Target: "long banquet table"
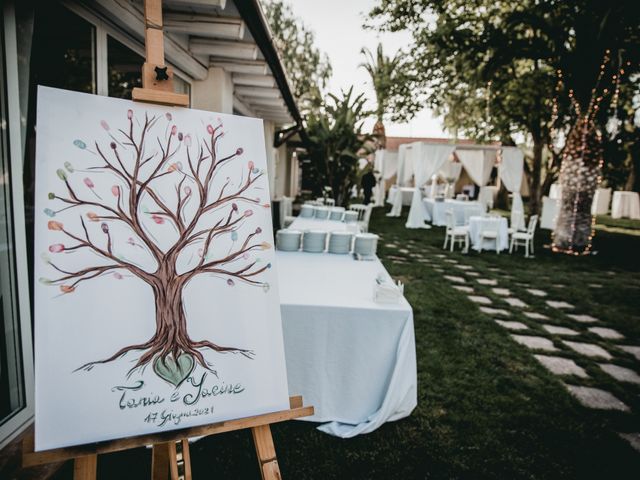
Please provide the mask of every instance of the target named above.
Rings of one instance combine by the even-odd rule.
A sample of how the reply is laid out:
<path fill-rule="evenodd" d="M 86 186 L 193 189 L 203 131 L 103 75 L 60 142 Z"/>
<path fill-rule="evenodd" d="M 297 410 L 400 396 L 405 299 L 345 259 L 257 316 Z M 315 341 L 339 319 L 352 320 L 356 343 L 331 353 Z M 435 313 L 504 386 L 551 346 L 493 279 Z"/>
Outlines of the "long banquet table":
<path fill-rule="evenodd" d="M 466 201 L 452 200 L 448 199 L 443 201 L 437 201 L 431 198 L 426 198 L 422 200 L 425 208 L 425 220 L 431 221 L 433 225 L 440 226 L 446 226 L 446 210 L 452 210 L 457 224 L 460 225 L 466 224 L 466 218 L 475 215 L 482 215 L 484 212 L 484 207 L 478 201 Z"/>
<path fill-rule="evenodd" d="M 403 297 L 398 304 L 378 304 L 373 301 L 375 279 L 379 274 L 389 276 L 380 261 L 356 261 L 349 255 L 316 254 L 280 251 L 276 253 L 287 369 L 290 394 L 303 394 L 305 403 L 315 407 L 315 415 L 304 420 L 326 422 L 318 428 L 327 433 L 346 438 L 373 431 L 384 423 L 408 416 L 417 404 L 417 380 L 414 331 L 412 309 Z"/>

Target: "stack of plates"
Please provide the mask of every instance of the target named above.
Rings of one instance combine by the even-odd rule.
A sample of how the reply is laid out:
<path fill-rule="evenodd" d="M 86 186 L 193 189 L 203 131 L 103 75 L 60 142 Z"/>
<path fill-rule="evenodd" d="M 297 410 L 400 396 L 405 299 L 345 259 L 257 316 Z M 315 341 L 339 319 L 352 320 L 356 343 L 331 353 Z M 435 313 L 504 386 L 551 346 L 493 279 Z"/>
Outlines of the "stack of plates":
<path fill-rule="evenodd" d="M 326 232 L 322 231 L 306 231 L 303 236 L 303 251 L 313 253 L 319 253 L 324 252 L 325 248 L 326 240 Z"/>
<path fill-rule="evenodd" d="M 375 256 L 377 249 L 377 245 L 378 235 L 370 233 L 363 233 L 355 235 L 354 249 L 354 253 L 364 256 Z"/>
<path fill-rule="evenodd" d="M 315 208 L 315 217 L 318 219 L 327 219 L 329 216 L 329 208 L 323 206 L 319 206 Z"/>
<path fill-rule="evenodd" d="M 300 217 L 305 218 L 309 218 L 313 217 L 314 213 L 314 206 L 309 204 L 303 204 L 301 208 Z"/>
<path fill-rule="evenodd" d="M 330 217 L 329 215 L 330 220 L 342 221 L 344 216 L 345 211 L 345 207 L 331 207 L 330 212 Z"/>
<path fill-rule="evenodd" d="M 354 211 L 345 211 L 344 214 L 344 221 L 347 223 L 356 223 L 358 219 L 358 212 Z"/>
<path fill-rule="evenodd" d="M 329 253 L 340 254 L 347 254 L 350 252 L 351 248 L 352 233 L 348 232 L 340 231 L 331 232 L 329 240 L 328 251 Z"/>
<path fill-rule="evenodd" d="M 300 247 L 302 232 L 295 230 L 283 229 L 276 232 L 277 249 L 283 251 L 298 251 Z"/>

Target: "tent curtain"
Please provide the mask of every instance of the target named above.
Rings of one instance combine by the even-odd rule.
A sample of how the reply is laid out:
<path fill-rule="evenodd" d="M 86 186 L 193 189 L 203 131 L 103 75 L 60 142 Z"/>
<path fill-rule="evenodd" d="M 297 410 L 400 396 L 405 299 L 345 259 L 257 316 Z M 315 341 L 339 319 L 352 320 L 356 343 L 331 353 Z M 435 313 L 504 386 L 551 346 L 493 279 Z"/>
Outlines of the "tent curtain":
<path fill-rule="evenodd" d="M 412 155 L 415 181 L 415 186 L 408 218 L 406 224 L 406 228 L 428 228 L 424 221 L 425 218 L 421 187 L 437 172 L 439 171 L 454 151 L 455 147 L 450 145 L 433 145 L 422 143 L 415 143 L 413 147 Z"/>
<path fill-rule="evenodd" d="M 404 184 L 405 172 L 407 170 L 406 166 L 407 152 L 408 144 L 401 144 L 398 150 L 397 163 L 396 184 L 399 193 L 394 197 L 391 211 L 386 216 L 397 217 L 401 216 L 402 204 L 402 195 L 399 188 Z"/>
<path fill-rule="evenodd" d="M 522 198 L 520 192 L 522 181 L 524 165 L 524 155 L 522 151 L 515 147 L 503 147 L 501 156 L 502 158 L 498 168 L 499 175 L 505 187 L 512 195 L 511 224 L 512 228 L 523 229 L 525 225 L 524 218 L 524 208 Z M 518 225 L 514 225 L 517 216 L 519 219 Z"/>
<path fill-rule="evenodd" d="M 482 186 L 486 185 L 491 175 L 492 169 L 495 163 L 496 153 L 494 150 L 456 150 L 456 155 L 464 167 L 472 181 L 478 186 Z"/>
<path fill-rule="evenodd" d="M 391 152 L 383 149 L 375 151 L 374 168 L 378 173 L 376 174 L 377 180 L 377 184 L 375 188 L 375 193 L 374 197 L 376 206 L 383 206 L 386 192 L 385 191 L 385 182 L 396 174 L 397 170 L 397 160 L 398 156 L 397 152 Z"/>
<path fill-rule="evenodd" d="M 438 174 L 443 178 L 446 179 L 450 178 L 454 179 L 454 184 L 458 180 L 461 174 L 462 168 L 462 164 L 458 162 L 454 162 L 445 162 L 443 166 L 439 170 Z"/>

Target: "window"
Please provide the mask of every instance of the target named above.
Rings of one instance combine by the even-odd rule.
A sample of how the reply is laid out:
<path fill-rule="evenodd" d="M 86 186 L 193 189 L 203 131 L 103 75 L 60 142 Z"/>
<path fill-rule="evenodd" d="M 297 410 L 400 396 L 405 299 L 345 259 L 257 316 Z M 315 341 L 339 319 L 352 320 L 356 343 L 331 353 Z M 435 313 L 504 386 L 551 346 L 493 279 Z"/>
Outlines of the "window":
<path fill-rule="evenodd" d="M 142 86 L 142 82 L 141 67 L 144 62 L 144 58 L 110 36 L 108 36 L 107 45 L 108 73 L 109 82 L 108 89 L 108 95 L 113 97 L 130 99 L 133 88 Z"/>

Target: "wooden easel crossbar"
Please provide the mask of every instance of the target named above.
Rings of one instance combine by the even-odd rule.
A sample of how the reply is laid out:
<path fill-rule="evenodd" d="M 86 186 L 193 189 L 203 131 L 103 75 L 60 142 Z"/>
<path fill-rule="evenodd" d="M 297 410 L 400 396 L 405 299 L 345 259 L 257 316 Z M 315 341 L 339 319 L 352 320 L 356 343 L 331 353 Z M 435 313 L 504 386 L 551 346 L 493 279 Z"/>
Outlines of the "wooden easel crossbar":
<path fill-rule="evenodd" d="M 206 436 L 244 429 L 251 429 L 261 475 L 264 480 L 281 480 L 270 424 L 277 423 L 314 414 L 314 406 L 304 406 L 302 396 L 291 396 L 289 409 L 281 411 L 184 429 L 125 438 L 85 445 L 35 452 L 34 432 L 32 428 L 23 441 L 23 466 L 28 467 L 70 460 L 74 460 L 74 480 L 96 480 L 98 455 L 152 445 L 152 456 L 151 477 L 155 480 L 192 480 L 188 438 Z M 145 46 L 146 60 L 142 69 L 143 88 L 134 88 L 132 94 L 133 100 L 166 105 L 189 107 L 189 96 L 175 93 L 173 89 L 173 70 L 164 61 L 162 6 L 161 0 L 144 0 L 145 26 Z"/>

